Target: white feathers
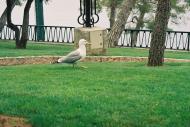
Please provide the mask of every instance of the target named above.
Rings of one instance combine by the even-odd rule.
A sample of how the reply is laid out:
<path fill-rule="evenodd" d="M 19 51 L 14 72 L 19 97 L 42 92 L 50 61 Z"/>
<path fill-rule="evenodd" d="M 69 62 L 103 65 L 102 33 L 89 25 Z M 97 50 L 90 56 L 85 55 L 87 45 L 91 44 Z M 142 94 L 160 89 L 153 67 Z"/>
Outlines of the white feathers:
<path fill-rule="evenodd" d="M 88 42 L 84 39 L 80 39 L 79 44 L 79 48 L 74 51 L 71 52 L 67 55 L 66 56 L 59 59 L 58 58 L 58 63 L 66 63 L 75 64 L 77 61 L 86 57 L 86 46 L 85 46 Z"/>

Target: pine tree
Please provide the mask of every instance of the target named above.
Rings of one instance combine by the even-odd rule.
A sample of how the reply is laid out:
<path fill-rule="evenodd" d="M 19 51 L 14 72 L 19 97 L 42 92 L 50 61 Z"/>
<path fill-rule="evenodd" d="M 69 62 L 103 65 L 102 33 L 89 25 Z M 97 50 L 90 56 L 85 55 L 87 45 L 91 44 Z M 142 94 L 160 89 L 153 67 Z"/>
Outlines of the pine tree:
<path fill-rule="evenodd" d="M 155 21 L 155 26 L 152 35 L 150 50 L 149 51 L 148 66 L 162 66 L 164 61 L 164 50 L 165 48 L 166 32 L 169 20 L 171 7 L 171 1 L 169 0 L 158 0 L 158 2 L 156 14 Z"/>

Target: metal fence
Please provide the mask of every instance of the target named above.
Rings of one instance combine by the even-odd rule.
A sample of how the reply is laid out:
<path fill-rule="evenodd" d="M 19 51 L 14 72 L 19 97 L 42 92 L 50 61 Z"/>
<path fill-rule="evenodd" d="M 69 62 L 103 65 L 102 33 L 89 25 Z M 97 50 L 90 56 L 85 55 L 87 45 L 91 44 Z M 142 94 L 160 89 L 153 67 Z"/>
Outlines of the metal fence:
<path fill-rule="evenodd" d="M 32 41 L 36 41 L 53 42 L 60 42 L 73 43 L 74 41 L 74 27 L 57 26 L 41 26 L 29 25 L 28 30 L 28 40 Z M 9 40 L 13 40 L 15 37 L 14 31 L 13 31 L 9 28 L 6 26 L 5 25 L 1 33 L 0 34 L 0 39 Z M 38 33 L 36 32 L 40 29 L 43 30 L 44 34 L 44 39 L 42 40 L 38 38 Z M 17 25 L 20 31 L 21 31 L 22 26 L 21 25 Z"/>
<path fill-rule="evenodd" d="M 137 30 L 127 29 L 125 30 L 124 30 L 119 40 L 118 45 L 122 47 L 122 46 L 129 47 L 135 47 L 146 48 L 150 47 L 151 38 L 152 30 Z M 168 49 L 181 50 L 185 50 L 189 51 L 190 47 L 190 32 L 174 31 L 167 31 L 166 35 L 165 48 Z"/>
<path fill-rule="evenodd" d="M 34 41 L 57 42 L 64 43 L 73 43 L 74 41 L 74 27 L 58 26 L 39 26 L 31 25 L 27 28 L 29 29 L 28 33 L 29 37 L 29 40 Z M 139 30 L 125 29 L 122 34 L 118 42 L 118 46 L 123 47 L 135 47 L 146 48 L 150 47 L 151 37 L 152 30 Z M 165 46 L 168 49 L 181 50 L 185 50 L 189 51 L 190 49 L 190 32 L 174 31 L 167 31 Z M 15 36 L 14 32 L 7 27 L 5 26 L 1 33 L 0 34 L 0 39 L 12 40 Z M 44 35 L 43 41 L 38 39 L 37 30 L 39 29 L 43 29 Z M 21 25 L 18 25 L 18 26 L 21 32 Z"/>

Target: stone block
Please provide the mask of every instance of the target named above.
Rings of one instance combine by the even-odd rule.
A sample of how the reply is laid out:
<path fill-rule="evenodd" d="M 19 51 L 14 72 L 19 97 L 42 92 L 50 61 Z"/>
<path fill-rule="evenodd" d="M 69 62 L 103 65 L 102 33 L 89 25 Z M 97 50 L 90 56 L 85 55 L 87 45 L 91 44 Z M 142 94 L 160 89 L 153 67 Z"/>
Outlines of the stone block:
<path fill-rule="evenodd" d="M 78 27 L 80 28 L 75 28 L 74 33 L 75 37 L 74 35 L 75 47 L 78 48 L 78 43 L 80 39 L 84 39 L 88 41 L 90 44 L 91 45 L 87 45 L 87 54 L 90 55 L 104 55 L 106 54 L 106 50 L 108 46 L 106 37 L 107 37 L 107 29 L 98 27 L 87 28 L 85 27 Z"/>

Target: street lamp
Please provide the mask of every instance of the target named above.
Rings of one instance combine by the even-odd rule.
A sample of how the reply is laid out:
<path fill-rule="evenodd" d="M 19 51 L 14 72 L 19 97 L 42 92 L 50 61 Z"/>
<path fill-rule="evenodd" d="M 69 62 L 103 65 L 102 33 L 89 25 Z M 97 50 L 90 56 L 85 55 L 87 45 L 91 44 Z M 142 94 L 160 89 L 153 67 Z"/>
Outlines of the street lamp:
<path fill-rule="evenodd" d="M 96 0 L 80 0 L 80 16 L 78 18 L 78 22 L 79 24 L 85 26 L 83 27 L 88 27 L 95 26 L 93 25 L 99 21 L 99 17 L 96 11 Z"/>
<path fill-rule="evenodd" d="M 36 39 L 39 41 L 40 40 L 44 41 L 45 39 L 45 33 L 43 25 L 44 27 L 44 20 L 43 5 L 43 0 L 35 0 L 35 9 L 36 13 L 35 11 L 36 15 L 36 27 L 37 25 L 36 30 Z"/>
<path fill-rule="evenodd" d="M 80 0 L 80 15 L 78 18 L 78 22 L 81 26 L 82 25 L 84 26 L 82 27 L 75 28 L 74 33 L 75 37 L 74 35 L 75 46 L 78 47 L 78 43 L 80 39 L 84 39 L 88 41 L 90 44 L 91 45 L 87 45 L 87 54 L 90 55 L 90 54 L 93 55 L 105 55 L 107 47 L 106 38 L 107 33 L 107 29 L 106 28 L 98 27 L 99 26 L 94 27 L 94 24 L 98 22 L 99 21 L 99 17 L 96 10 L 96 0 Z"/>

